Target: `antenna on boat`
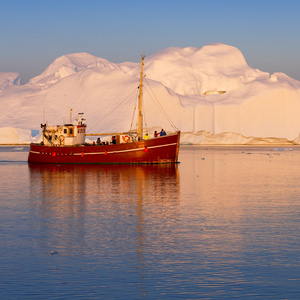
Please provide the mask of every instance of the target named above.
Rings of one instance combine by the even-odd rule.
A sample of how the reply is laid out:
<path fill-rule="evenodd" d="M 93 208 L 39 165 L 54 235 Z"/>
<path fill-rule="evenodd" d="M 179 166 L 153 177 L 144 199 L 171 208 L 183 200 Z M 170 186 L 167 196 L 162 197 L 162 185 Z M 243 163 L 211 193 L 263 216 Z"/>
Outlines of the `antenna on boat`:
<path fill-rule="evenodd" d="M 144 52 L 141 56 L 141 68 L 140 77 L 139 94 L 139 104 L 138 106 L 139 110 L 139 114 L 138 131 L 138 140 L 142 140 L 143 130 L 143 123 L 142 106 L 142 97 L 143 79 L 143 68 L 145 55 Z"/>
<path fill-rule="evenodd" d="M 72 109 L 70 109 L 70 124 L 72 124 Z"/>
<path fill-rule="evenodd" d="M 43 122 L 45 125 L 45 100 L 43 97 L 43 104 L 42 102 L 43 106 Z"/>
<path fill-rule="evenodd" d="M 64 113 L 64 118 L 63 123 L 66 124 L 67 120 L 67 114 L 66 99 L 66 94 L 64 94 L 64 105 L 65 105 L 64 109 L 65 115 Z"/>

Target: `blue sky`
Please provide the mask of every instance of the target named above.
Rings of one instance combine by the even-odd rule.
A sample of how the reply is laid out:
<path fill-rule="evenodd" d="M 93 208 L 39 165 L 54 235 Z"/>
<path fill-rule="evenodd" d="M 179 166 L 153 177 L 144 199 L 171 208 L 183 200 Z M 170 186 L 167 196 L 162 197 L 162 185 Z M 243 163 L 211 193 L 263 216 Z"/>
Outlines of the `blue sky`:
<path fill-rule="evenodd" d="M 40 74 L 51 62 L 61 55 L 80 52 L 86 52 L 116 63 L 127 61 L 138 62 L 143 51 L 148 56 L 162 49 L 170 47 L 201 47 L 212 42 L 219 42 L 237 47 L 243 54 L 249 66 L 268 72 L 282 72 L 300 81 L 300 0 L 190 0 L 139 0 L 71 0 L 0 0 L 0 72 L 19 72 L 23 83 Z"/>

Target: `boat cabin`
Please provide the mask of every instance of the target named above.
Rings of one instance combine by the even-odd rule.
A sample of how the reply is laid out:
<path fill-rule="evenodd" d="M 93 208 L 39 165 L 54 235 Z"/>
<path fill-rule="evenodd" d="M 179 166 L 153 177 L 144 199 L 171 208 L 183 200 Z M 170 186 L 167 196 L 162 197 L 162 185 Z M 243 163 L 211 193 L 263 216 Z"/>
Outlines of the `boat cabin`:
<path fill-rule="evenodd" d="M 86 124 L 82 122 L 86 119 L 83 119 L 83 113 L 78 113 L 77 121 L 76 125 L 71 124 L 67 124 L 55 126 L 48 126 L 45 124 L 40 124 L 43 132 L 43 144 L 47 146 L 68 146 L 81 145 L 85 143 L 86 128 Z"/>

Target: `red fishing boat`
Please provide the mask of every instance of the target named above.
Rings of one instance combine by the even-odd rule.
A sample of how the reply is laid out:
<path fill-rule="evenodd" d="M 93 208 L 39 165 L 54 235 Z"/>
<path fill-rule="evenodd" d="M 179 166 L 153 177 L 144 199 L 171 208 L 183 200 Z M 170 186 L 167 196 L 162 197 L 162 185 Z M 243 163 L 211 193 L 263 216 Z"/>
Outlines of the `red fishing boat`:
<path fill-rule="evenodd" d="M 43 139 L 41 143 L 37 144 L 31 143 L 28 159 L 29 163 L 71 164 L 144 164 L 167 163 L 178 163 L 178 158 L 180 135 L 180 131 L 171 134 L 158 136 L 151 138 L 147 136 L 143 137 L 142 93 L 143 85 L 143 74 L 144 56 L 143 54 L 141 64 L 140 82 L 139 89 L 139 115 L 138 130 L 118 133 L 105 133 L 87 134 L 86 129 L 87 125 L 84 122 L 83 113 L 78 113 L 77 124 L 67 124 L 55 126 L 49 126 L 45 124 L 41 124 L 43 135 Z M 111 136 L 111 142 L 102 143 L 98 137 L 97 143 L 91 145 L 85 142 L 85 136 Z"/>

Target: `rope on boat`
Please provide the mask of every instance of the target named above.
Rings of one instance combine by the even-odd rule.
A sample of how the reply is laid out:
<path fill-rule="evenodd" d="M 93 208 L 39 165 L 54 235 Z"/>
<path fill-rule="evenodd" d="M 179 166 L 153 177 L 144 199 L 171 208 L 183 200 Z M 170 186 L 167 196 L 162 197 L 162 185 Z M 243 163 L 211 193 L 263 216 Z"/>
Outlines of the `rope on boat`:
<path fill-rule="evenodd" d="M 134 119 L 136 111 L 138 98 L 137 96 L 138 94 L 138 87 L 136 90 L 136 98 L 135 96 L 136 100 L 133 112 L 132 119 L 130 127 L 130 132 L 132 130 Z"/>
<path fill-rule="evenodd" d="M 90 130 L 86 131 L 89 132 L 98 125 L 100 121 L 102 122 L 104 120 L 116 110 L 131 96 L 132 96 L 133 93 L 136 92 L 136 89 L 130 94 L 121 102 L 113 109 L 103 118 L 92 127 L 88 129 Z"/>
<path fill-rule="evenodd" d="M 144 88 L 150 97 L 156 105 L 161 112 L 162 112 L 164 116 L 175 131 L 178 131 L 178 129 L 167 114 L 161 105 L 159 101 L 155 95 L 151 87 L 151 86 L 146 78 L 145 78 L 148 85 L 152 94 L 152 96 L 145 87 L 145 85 L 144 84 Z"/>
<path fill-rule="evenodd" d="M 148 85 L 152 94 L 152 96 L 149 92 L 147 88 L 143 85 L 144 88 L 150 97 L 150 98 L 155 104 L 162 113 L 171 126 L 175 131 L 178 131 L 178 129 L 167 114 L 166 112 L 161 105 L 159 101 L 155 95 L 147 79 L 145 78 Z M 130 97 L 135 93 L 137 94 L 138 92 L 139 87 L 135 89 L 134 89 L 132 93 L 131 93 L 120 103 L 113 109 L 103 118 L 87 131 L 88 132 L 89 132 L 98 125 L 101 120 L 101 122 L 104 120 L 123 104 Z M 136 101 L 134 108 L 132 119 L 130 127 L 130 132 L 132 129 L 135 115 L 136 111 L 137 103 Z M 147 125 L 145 115 L 146 115 L 144 112 L 145 128 L 147 131 Z M 145 106 L 141 107 L 145 113 Z"/>
<path fill-rule="evenodd" d="M 148 128 L 147 124 L 146 115 L 147 115 L 145 109 L 145 105 L 143 105 L 142 108 L 143 114 L 144 128 L 144 132 L 148 132 Z"/>

